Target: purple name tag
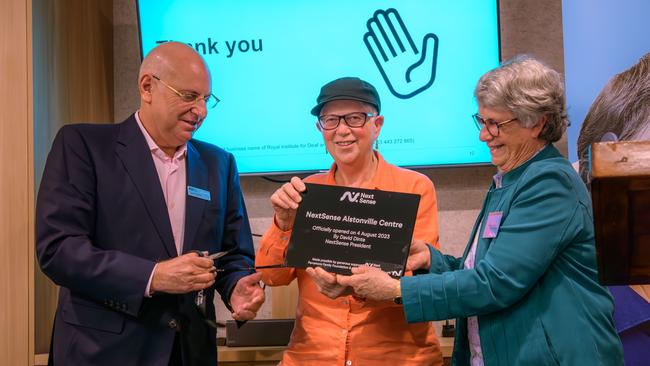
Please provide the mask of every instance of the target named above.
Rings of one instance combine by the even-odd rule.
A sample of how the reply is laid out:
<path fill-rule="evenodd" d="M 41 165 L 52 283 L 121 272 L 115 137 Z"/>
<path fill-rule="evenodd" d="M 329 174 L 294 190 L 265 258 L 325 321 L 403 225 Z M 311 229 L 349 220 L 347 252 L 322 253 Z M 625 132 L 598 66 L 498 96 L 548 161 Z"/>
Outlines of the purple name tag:
<path fill-rule="evenodd" d="M 482 238 L 495 238 L 497 235 L 500 226 L 501 220 L 503 213 L 499 211 L 495 212 L 490 212 L 487 219 L 482 236 Z"/>

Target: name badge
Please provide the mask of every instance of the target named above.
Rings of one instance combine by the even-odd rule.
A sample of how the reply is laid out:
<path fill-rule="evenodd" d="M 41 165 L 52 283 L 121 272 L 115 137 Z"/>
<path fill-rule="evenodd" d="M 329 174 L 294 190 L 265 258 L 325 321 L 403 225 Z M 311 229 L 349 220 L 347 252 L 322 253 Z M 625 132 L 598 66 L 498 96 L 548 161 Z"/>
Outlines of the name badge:
<path fill-rule="evenodd" d="M 189 196 L 195 197 L 206 201 L 210 201 L 210 193 L 209 191 L 198 188 L 192 186 L 188 186 L 187 188 L 187 192 Z"/>
<path fill-rule="evenodd" d="M 484 232 L 483 230 L 482 238 L 495 238 L 497 235 L 500 226 L 501 220 L 503 213 L 499 211 L 495 212 L 490 212 L 484 227 Z"/>

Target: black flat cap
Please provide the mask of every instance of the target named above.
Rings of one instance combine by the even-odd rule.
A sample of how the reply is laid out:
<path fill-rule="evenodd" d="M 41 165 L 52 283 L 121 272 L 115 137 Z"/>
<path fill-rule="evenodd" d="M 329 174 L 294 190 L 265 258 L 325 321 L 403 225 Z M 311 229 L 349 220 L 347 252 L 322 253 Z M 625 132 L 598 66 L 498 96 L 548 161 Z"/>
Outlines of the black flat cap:
<path fill-rule="evenodd" d="M 379 115 L 381 104 L 380 99 L 377 91 L 373 85 L 356 77 L 343 77 L 330 82 L 326 84 L 321 88 L 319 96 L 317 98 L 317 105 L 311 110 L 311 114 L 315 116 L 319 116 L 321 110 L 326 103 L 336 100 L 353 100 L 367 103 L 372 105 L 376 108 Z"/>

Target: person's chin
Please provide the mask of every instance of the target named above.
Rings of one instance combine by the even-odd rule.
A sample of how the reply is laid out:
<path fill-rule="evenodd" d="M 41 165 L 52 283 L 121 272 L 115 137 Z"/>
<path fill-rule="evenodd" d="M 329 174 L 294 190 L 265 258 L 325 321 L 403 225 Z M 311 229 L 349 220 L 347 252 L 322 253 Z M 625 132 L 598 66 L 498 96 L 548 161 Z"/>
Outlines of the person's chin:
<path fill-rule="evenodd" d="M 349 145 L 345 146 L 337 146 L 335 147 L 336 151 L 342 154 L 351 154 L 355 152 L 356 150 L 356 146 L 354 145 Z"/>
<path fill-rule="evenodd" d="M 505 160 L 504 157 L 503 151 L 500 149 L 495 149 L 497 150 L 492 150 L 490 151 L 491 155 L 491 160 L 494 165 L 497 165 Z"/>
<path fill-rule="evenodd" d="M 334 157 L 336 161 L 341 164 L 351 164 L 355 162 L 358 158 L 358 154 L 357 154 L 353 152 L 345 152 L 341 153 L 337 153 Z"/>
<path fill-rule="evenodd" d="M 499 157 L 492 156 L 491 162 L 494 166 L 498 167 L 503 163 L 503 159 L 502 159 Z"/>
<path fill-rule="evenodd" d="M 182 131 L 181 133 L 176 136 L 177 141 L 182 145 L 186 143 L 193 138 L 193 132 L 189 131 Z"/>

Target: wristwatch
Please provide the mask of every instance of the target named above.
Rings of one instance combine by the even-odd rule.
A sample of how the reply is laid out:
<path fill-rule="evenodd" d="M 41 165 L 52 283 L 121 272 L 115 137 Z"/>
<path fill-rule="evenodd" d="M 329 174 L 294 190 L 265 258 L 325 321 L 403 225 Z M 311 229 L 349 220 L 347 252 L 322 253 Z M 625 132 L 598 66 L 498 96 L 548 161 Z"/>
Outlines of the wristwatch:
<path fill-rule="evenodd" d="M 397 285 L 395 291 L 395 296 L 393 297 L 393 301 L 395 304 L 402 305 L 401 286 L 401 281 L 398 280 Z"/>

